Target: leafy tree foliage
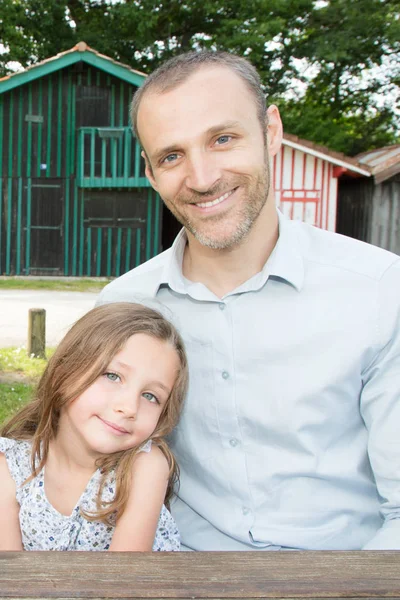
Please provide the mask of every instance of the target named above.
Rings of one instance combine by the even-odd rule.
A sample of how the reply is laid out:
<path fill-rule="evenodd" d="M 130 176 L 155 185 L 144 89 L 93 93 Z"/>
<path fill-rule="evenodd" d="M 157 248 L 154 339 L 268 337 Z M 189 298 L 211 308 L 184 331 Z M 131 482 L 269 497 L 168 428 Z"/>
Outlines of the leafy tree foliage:
<path fill-rule="evenodd" d="M 350 154 L 395 142 L 398 138 L 399 123 L 400 43 L 400 0 L 254 0 L 30 0 L 0 0 L 0 39 L 3 49 L 0 59 L 0 75 L 12 70 L 14 61 L 25 67 L 67 49 L 82 40 L 99 51 L 141 71 L 150 72 L 163 60 L 183 51 L 204 48 L 223 49 L 248 57 L 260 72 L 269 102 L 275 101 L 281 109 L 286 130 L 299 136 Z"/>

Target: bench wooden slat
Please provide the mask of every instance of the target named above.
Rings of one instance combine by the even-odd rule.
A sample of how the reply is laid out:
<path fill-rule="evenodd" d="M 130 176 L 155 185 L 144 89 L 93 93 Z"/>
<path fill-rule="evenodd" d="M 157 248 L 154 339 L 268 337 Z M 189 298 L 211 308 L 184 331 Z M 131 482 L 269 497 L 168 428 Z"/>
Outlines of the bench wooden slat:
<path fill-rule="evenodd" d="M 400 598 L 400 551 L 368 552 L 296 552 L 285 552 L 124 553 L 94 552 L 0 552 L 0 597 L 5 598 L 58 598 L 191 599 L 249 599 L 272 598 L 276 599 L 305 598 L 321 599 L 330 598 Z"/>

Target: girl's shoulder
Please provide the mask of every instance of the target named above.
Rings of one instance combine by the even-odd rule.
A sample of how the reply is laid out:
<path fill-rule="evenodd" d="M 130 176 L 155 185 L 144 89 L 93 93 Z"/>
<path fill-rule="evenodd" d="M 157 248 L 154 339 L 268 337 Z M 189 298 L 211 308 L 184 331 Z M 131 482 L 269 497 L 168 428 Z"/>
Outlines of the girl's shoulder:
<path fill-rule="evenodd" d="M 157 444 L 153 443 L 151 439 L 150 439 L 138 449 L 133 466 L 134 472 L 137 468 L 138 463 L 141 464 L 144 469 L 148 468 L 149 466 L 154 468 L 159 469 L 165 470 L 166 467 L 169 472 L 169 467 L 168 462 L 164 454 Z"/>
<path fill-rule="evenodd" d="M 4 454 L 10 474 L 18 487 L 31 475 L 31 442 L 24 440 L 15 440 L 8 438 L 0 437 L 0 453 Z"/>

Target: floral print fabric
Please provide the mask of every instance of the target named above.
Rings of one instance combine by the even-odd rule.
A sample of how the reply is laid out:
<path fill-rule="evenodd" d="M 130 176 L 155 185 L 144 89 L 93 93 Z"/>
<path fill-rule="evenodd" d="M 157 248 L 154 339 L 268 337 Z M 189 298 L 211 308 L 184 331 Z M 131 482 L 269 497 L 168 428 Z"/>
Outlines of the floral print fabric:
<path fill-rule="evenodd" d="M 114 530 L 113 526 L 97 521 L 87 521 L 81 513 L 81 509 L 89 513 L 97 509 L 95 503 L 100 477 L 99 469 L 94 473 L 70 516 L 59 513 L 47 500 L 44 487 L 44 469 L 33 479 L 24 485 L 24 481 L 31 475 L 31 445 L 29 441 L 18 441 L 0 437 L 0 452 L 4 453 L 10 473 L 16 484 L 17 492 L 16 497 L 20 507 L 19 519 L 24 550 L 46 550 L 63 551 L 67 550 L 94 551 L 101 551 L 109 548 Z M 160 515 L 152 551 L 176 551 L 180 549 L 179 534 L 174 520 L 168 510 L 163 506 Z M 115 474 L 110 473 L 102 498 L 106 501 L 111 501 L 115 493 Z M 140 449 L 147 452 L 151 451 L 151 440 Z"/>

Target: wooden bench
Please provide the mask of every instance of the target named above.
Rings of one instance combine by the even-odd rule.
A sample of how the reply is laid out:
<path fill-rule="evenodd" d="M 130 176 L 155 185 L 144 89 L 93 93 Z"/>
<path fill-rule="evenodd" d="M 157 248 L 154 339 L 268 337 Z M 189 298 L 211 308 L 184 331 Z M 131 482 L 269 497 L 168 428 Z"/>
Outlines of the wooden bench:
<path fill-rule="evenodd" d="M 287 552 L 121 553 L 99 552 L 0 552 L 0 598 L 43 598 L 70 599 L 74 598 L 115 599 L 119 598 L 166 599 L 255 599 L 266 598 L 283 599 L 306 598 L 318 599 L 361 598 L 400 598 L 400 551 L 366 552 Z"/>

